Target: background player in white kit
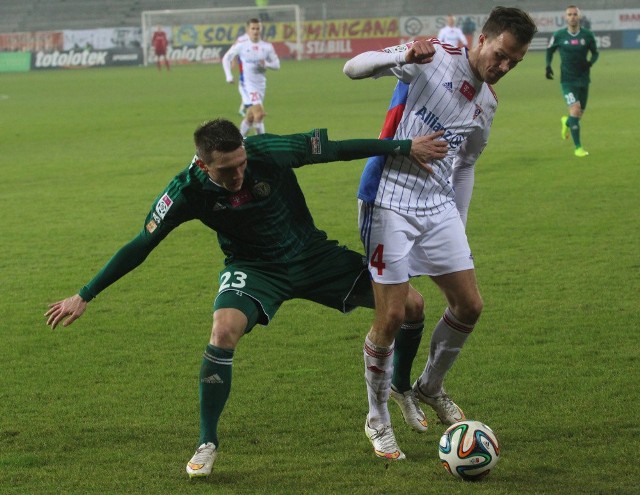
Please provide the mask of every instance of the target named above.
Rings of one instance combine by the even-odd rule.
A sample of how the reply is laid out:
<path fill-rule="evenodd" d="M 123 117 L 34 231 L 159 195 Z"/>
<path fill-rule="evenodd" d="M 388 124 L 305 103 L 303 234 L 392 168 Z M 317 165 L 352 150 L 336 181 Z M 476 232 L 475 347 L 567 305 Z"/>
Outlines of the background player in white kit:
<path fill-rule="evenodd" d="M 232 60 L 237 56 L 242 66 L 242 76 L 240 92 L 243 97 L 246 113 L 240 127 L 241 134 L 246 137 L 252 127 L 255 129 L 256 134 L 263 134 L 265 130 L 263 121 L 265 114 L 263 103 L 266 89 L 266 69 L 276 70 L 280 68 L 280 61 L 272 44 L 260 39 L 262 28 L 260 20 L 251 18 L 248 22 L 247 32 L 249 39 L 245 41 L 235 43 L 224 55 L 222 62 L 227 82 L 233 83 L 234 79 L 231 68 Z"/>
<path fill-rule="evenodd" d="M 452 15 L 448 15 L 447 20 L 447 25 L 440 29 L 438 34 L 438 38 L 441 42 L 446 43 L 455 47 L 460 47 L 468 45 L 466 37 L 460 28 L 456 26 L 456 18 Z"/>
<path fill-rule="evenodd" d="M 343 71 L 352 79 L 393 75 L 400 80 L 394 99 L 404 99 L 404 109 L 394 122 L 385 124 L 398 139 L 442 131 L 449 148 L 446 157 L 431 163 L 433 172 L 417 171 L 408 161 L 393 157 L 379 157 L 368 161 L 362 177 L 358 194 L 360 206 L 359 223 L 373 284 L 376 306 L 374 321 L 365 340 L 364 356 L 369 408 L 365 429 L 377 456 L 392 459 L 403 459 L 392 429 L 387 403 L 390 393 L 401 406 L 406 421 L 416 429 L 412 420 L 422 414 L 415 398 L 431 406 L 444 424 L 450 424 L 464 418 L 463 411 L 444 393 L 443 382 L 480 315 L 483 303 L 477 287 L 473 261 L 465 232 L 466 213 L 471 196 L 474 164 L 487 143 L 497 101 L 491 86 L 522 60 L 537 29 L 529 15 L 517 8 L 496 7 L 492 11 L 474 48 L 468 51 L 441 44 L 438 40 L 423 40 L 375 52 L 365 52 L 347 62 Z M 429 275 L 445 295 L 448 306 L 432 334 L 428 360 L 423 372 L 411 389 L 390 391 L 393 368 L 394 338 L 404 319 L 403 309 L 411 276 Z"/>

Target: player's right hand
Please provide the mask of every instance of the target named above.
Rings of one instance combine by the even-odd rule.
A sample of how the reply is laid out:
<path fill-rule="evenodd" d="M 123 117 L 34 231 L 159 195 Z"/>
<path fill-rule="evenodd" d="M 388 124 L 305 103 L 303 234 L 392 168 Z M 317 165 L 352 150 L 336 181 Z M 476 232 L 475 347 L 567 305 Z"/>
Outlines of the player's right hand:
<path fill-rule="evenodd" d="M 80 295 L 76 294 L 63 300 L 49 305 L 49 309 L 44 316 L 47 317 L 47 323 L 53 330 L 61 322 L 63 322 L 63 326 L 68 326 L 81 316 L 84 312 L 88 303 L 82 299 Z"/>
<path fill-rule="evenodd" d="M 553 80 L 554 73 L 551 66 L 547 66 L 546 69 L 546 78 L 550 80 Z"/>
<path fill-rule="evenodd" d="M 428 164 L 434 160 L 445 158 L 448 150 L 448 142 L 441 138 L 445 131 L 441 130 L 434 133 L 423 136 L 417 137 L 412 140 L 412 144 L 410 152 L 410 158 L 421 168 L 429 173 L 433 173 L 433 168 Z"/>
<path fill-rule="evenodd" d="M 424 64 L 432 61 L 435 54 L 435 48 L 431 42 L 427 40 L 419 40 L 413 43 L 405 55 L 405 61 L 408 63 Z"/>

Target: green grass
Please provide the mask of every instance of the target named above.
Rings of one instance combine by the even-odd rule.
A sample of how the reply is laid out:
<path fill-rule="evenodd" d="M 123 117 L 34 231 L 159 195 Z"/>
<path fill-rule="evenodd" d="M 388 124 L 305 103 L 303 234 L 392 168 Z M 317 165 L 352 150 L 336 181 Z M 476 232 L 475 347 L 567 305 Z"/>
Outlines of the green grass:
<path fill-rule="evenodd" d="M 237 120 L 237 87 L 225 84 L 221 66 L 175 67 L 169 75 L 148 67 L 0 75 L 0 98 L 1 324 L 0 329 L 0 491 L 4 494 L 204 493 L 469 494 L 636 494 L 640 470 L 637 464 L 640 292 L 637 139 L 640 100 L 632 97 L 639 74 L 636 51 L 605 51 L 594 69 L 588 110 L 583 121 L 583 142 L 591 157 L 574 159 L 570 144 L 559 139 L 559 119 L 564 110 L 558 82 L 544 80 L 542 53 L 533 53 L 495 88 L 501 100 L 490 143 L 478 164 L 468 229 L 485 306 L 484 314 L 447 381 L 448 389 L 469 415 L 494 427 L 503 447 L 502 459 L 488 480 L 474 485 L 455 481 L 438 465 L 437 442 L 444 428 L 432 419 L 430 431 L 421 437 L 409 431 L 391 404 L 398 439 L 409 460 L 391 465 L 375 460 L 363 432 L 366 404 L 361 348 L 372 314 L 363 309 L 346 316 L 300 300 L 286 304 L 268 328 L 259 327 L 242 340 L 235 357 L 233 391 L 221 423 L 222 449 L 210 481 L 188 482 L 184 469 L 198 437 L 197 373 L 211 327 L 211 306 L 222 259 L 213 234 L 195 223 L 185 225 L 164 241 L 141 267 L 104 292 L 72 327 L 49 331 L 42 316 L 48 303 L 75 293 L 140 227 L 155 195 L 193 156 L 192 131 L 202 121 L 219 115 Z M 394 80 L 350 82 L 341 72 L 343 60 L 285 62 L 280 72 L 269 73 L 267 131 L 283 134 L 328 126 L 332 138 L 375 137 L 379 132 Z M 318 225 L 349 246 L 360 249 L 356 224 L 355 190 L 363 162 L 306 167 L 297 172 Z M 427 327 L 431 327 L 445 308 L 441 296 L 425 278 L 414 281 L 427 300 Z M 424 340 L 414 372 L 420 372 L 428 348 Z"/>

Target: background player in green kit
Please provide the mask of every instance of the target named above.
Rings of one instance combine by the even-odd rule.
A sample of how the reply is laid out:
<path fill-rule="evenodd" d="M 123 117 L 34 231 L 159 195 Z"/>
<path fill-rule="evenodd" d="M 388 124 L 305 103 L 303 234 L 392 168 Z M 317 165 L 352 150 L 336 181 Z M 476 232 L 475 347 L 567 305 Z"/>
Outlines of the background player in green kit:
<path fill-rule="evenodd" d="M 213 327 L 200 369 L 200 433 L 199 446 L 186 468 L 190 477 L 209 476 L 219 445 L 217 429 L 219 419 L 230 392 L 234 351 L 241 337 L 259 323 L 266 326 L 284 301 L 295 298 L 303 298 L 346 312 L 357 306 L 373 307 L 374 302 L 365 260 L 362 255 L 339 245 L 315 226 L 292 168 L 308 164 L 351 160 L 375 155 L 398 154 L 409 156 L 419 166 L 430 171 L 429 161 L 446 156 L 447 145 L 439 133 L 408 140 L 360 140 L 330 141 L 324 128 L 305 133 L 282 136 L 266 134 L 243 138 L 237 127 L 230 121 L 219 119 L 202 124 L 194 133 L 196 154 L 189 166 L 176 176 L 154 202 L 140 233 L 120 249 L 92 280 L 75 295 L 50 305 L 46 313 L 47 323 L 54 329 L 60 322 L 66 327 L 83 314 L 88 303 L 104 289 L 141 264 L 149 254 L 171 231 L 184 222 L 196 219 L 217 232 L 219 243 L 225 255 L 225 266 L 219 277 L 219 291 L 214 303 Z M 423 320 L 423 301 L 419 293 L 413 289 L 406 305 L 407 324 L 412 325 Z"/>
<path fill-rule="evenodd" d="M 565 15 L 567 27 L 557 31 L 553 34 L 546 52 L 546 79 L 553 79 L 552 61 L 554 52 L 559 49 L 561 61 L 561 87 L 568 109 L 569 116 L 563 116 L 561 120 L 562 130 L 562 139 L 568 139 L 570 133 L 571 134 L 575 147 L 574 155 L 578 157 L 584 157 L 589 154 L 582 146 L 580 136 L 580 120 L 586 108 L 590 78 L 590 68 L 597 61 L 599 54 L 594 36 L 591 31 L 580 26 L 580 11 L 576 6 L 572 5 L 566 8 Z M 590 51 L 591 59 L 587 58 Z"/>

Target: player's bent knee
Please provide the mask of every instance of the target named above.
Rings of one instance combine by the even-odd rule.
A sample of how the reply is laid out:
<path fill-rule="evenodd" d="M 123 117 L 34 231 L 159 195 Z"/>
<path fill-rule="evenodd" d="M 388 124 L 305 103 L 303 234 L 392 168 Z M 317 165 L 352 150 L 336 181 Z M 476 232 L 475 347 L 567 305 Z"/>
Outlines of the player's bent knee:
<path fill-rule="evenodd" d="M 462 315 L 460 317 L 461 321 L 470 324 L 475 324 L 479 318 L 482 312 L 483 308 L 483 302 L 482 298 L 478 294 L 478 297 L 466 302 L 461 311 Z"/>
<path fill-rule="evenodd" d="M 405 321 L 418 321 L 424 319 L 424 300 L 421 294 L 417 290 L 410 288 L 405 307 Z"/>

